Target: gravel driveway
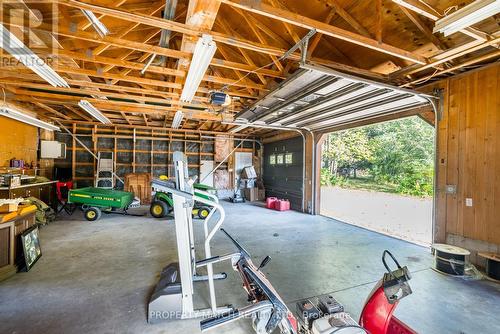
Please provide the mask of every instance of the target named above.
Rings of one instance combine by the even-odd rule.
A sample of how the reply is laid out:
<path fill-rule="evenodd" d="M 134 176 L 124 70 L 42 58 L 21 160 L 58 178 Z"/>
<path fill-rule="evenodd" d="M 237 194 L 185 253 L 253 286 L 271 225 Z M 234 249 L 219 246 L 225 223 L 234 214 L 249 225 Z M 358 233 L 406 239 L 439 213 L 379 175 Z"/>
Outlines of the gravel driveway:
<path fill-rule="evenodd" d="M 321 214 L 341 221 L 422 245 L 430 245 L 432 238 L 432 198 L 424 198 L 408 196 L 363 190 L 346 189 L 338 187 L 321 187 Z"/>

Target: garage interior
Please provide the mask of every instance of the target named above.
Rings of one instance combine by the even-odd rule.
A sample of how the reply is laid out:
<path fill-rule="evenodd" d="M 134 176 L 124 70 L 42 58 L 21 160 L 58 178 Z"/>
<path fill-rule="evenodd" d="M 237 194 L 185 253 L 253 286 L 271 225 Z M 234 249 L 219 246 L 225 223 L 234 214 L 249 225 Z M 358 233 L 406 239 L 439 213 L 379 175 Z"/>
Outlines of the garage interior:
<path fill-rule="evenodd" d="M 496 132 L 500 129 L 500 0 L 377 0 L 373 1 L 329 0 L 294 1 L 290 0 L 10 0 L 0 3 L 1 26 L 0 109 L 0 333 L 66 332 L 182 333 L 497 333 L 500 325 L 500 143 Z M 423 246 L 320 215 L 323 205 L 339 205 L 321 200 L 321 160 L 323 143 L 329 133 L 418 116 L 434 127 L 435 143 L 432 208 L 432 245 Z"/>

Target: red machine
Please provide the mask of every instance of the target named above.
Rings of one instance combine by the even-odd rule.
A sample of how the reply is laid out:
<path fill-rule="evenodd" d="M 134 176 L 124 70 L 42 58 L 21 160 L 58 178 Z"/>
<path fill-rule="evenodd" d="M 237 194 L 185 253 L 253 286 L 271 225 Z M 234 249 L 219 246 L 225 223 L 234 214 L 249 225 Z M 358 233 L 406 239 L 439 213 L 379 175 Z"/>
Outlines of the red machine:
<path fill-rule="evenodd" d="M 359 324 L 371 334 L 415 334 L 417 333 L 393 315 L 399 301 L 406 296 L 412 293 L 408 280 L 411 278 L 409 273 L 407 267 L 401 267 L 398 262 L 390 252 L 385 249 L 382 260 L 388 272 L 384 274 L 383 278 L 378 282 L 370 294 L 363 309 L 360 319 Z M 397 270 L 391 271 L 388 266 L 385 259 L 386 254 L 390 256 L 397 266 Z"/>
<path fill-rule="evenodd" d="M 359 324 L 344 310 L 344 306 L 337 301 L 329 294 L 299 301 L 297 306 L 298 334 L 329 334 L 333 333 L 360 334 L 416 334 L 416 332 L 392 315 L 400 299 L 412 293 L 411 289 L 408 283 L 410 276 L 407 267 L 402 267 L 388 250 L 383 252 L 382 261 L 387 270 L 382 279 L 378 282 L 368 298 L 363 309 Z M 397 266 L 396 270 L 391 270 L 385 261 L 388 254 Z"/>
<path fill-rule="evenodd" d="M 416 332 L 392 315 L 400 299 L 412 293 L 408 282 L 411 278 L 407 267 L 401 267 L 392 254 L 388 250 L 383 251 L 382 261 L 387 271 L 368 297 L 358 323 L 344 310 L 344 306 L 328 294 L 296 302 L 297 311 L 293 315 L 261 270 L 271 260 L 268 255 L 258 267 L 254 266 L 249 255 L 226 231 L 222 230 L 238 248 L 239 252 L 233 261 L 234 269 L 239 272 L 245 289 L 248 294 L 248 300 L 253 303 L 248 306 L 238 309 L 203 320 L 200 324 L 202 332 L 244 318 L 251 318 L 253 327 L 257 334 L 269 334 L 279 327 L 280 333 L 287 334 L 331 334 L 335 333 L 356 334 L 416 334 Z M 397 266 L 396 270 L 391 270 L 385 261 L 388 254 Z"/>

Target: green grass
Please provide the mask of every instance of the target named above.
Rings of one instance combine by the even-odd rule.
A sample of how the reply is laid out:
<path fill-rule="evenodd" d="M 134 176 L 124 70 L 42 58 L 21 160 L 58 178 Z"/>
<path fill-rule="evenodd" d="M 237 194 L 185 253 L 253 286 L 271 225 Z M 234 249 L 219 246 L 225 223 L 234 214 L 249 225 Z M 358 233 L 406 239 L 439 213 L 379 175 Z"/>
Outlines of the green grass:
<path fill-rule="evenodd" d="M 378 192 L 395 193 L 399 193 L 396 185 L 385 182 L 378 182 L 371 178 L 367 177 L 360 177 L 356 178 L 347 178 L 340 186 L 343 188 L 365 190 L 374 191 Z"/>

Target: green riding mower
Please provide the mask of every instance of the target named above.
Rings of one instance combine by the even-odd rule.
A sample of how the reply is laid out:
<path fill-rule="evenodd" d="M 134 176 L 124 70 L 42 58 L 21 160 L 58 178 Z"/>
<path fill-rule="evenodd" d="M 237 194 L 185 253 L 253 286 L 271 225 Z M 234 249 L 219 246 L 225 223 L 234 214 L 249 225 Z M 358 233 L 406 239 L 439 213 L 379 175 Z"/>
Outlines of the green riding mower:
<path fill-rule="evenodd" d="M 154 196 L 150 206 L 150 212 L 153 217 L 158 218 L 162 218 L 169 214 L 173 209 L 173 200 L 169 194 L 162 192 L 157 191 Z M 192 212 L 193 217 L 197 217 L 201 219 L 205 219 L 209 214 L 212 208 L 195 202 Z M 199 190 L 210 193 L 216 195 L 216 189 L 210 186 L 198 183 L 194 183 L 194 191 L 196 195 L 203 198 L 211 199 L 195 190 Z"/>

